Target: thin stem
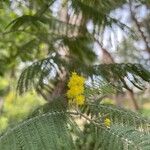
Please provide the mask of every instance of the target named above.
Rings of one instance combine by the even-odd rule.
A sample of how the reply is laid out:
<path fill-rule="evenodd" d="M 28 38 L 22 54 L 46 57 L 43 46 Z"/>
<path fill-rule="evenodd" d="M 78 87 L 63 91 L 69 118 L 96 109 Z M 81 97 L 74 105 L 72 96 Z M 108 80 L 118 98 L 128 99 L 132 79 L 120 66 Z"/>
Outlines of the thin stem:
<path fill-rule="evenodd" d="M 100 124 L 91 119 L 85 115 L 78 111 L 74 112 L 67 112 L 70 114 L 74 115 L 78 115 L 87 120 L 93 124 L 97 126 L 102 126 Z"/>
<path fill-rule="evenodd" d="M 141 35 L 142 38 L 145 43 L 146 47 L 146 49 L 150 55 L 150 51 L 149 42 L 147 40 L 147 38 L 144 33 L 144 31 L 142 31 L 141 26 L 137 19 L 135 15 L 135 13 L 132 8 L 132 4 L 131 0 L 129 0 L 129 5 L 131 16 L 136 25 L 138 30 Z"/>

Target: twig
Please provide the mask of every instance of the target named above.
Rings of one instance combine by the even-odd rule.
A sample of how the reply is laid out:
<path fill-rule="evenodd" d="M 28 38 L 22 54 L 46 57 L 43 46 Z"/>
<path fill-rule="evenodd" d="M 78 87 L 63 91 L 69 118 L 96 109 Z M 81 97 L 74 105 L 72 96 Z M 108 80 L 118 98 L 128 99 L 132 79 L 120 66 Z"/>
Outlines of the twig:
<path fill-rule="evenodd" d="M 78 115 L 82 117 L 83 118 L 84 118 L 93 124 L 97 126 L 102 126 L 100 124 L 91 119 L 80 112 L 78 111 L 74 112 L 67 112 L 70 114 L 74 115 Z"/>
<path fill-rule="evenodd" d="M 149 42 L 147 40 L 146 36 L 145 36 L 143 31 L 141 29 L 140 23 L 138 21 L 135 15 L 135 14 L 132 9 L 132 4 L 131 0 L 129 1 L 129 5 L 131 16 L 136 25 L 139 32 L 140 32 L 141 36 L 142 37 L 144 42 L 145 42 L 146 48 L 150 55 L 150 51 Z"/>

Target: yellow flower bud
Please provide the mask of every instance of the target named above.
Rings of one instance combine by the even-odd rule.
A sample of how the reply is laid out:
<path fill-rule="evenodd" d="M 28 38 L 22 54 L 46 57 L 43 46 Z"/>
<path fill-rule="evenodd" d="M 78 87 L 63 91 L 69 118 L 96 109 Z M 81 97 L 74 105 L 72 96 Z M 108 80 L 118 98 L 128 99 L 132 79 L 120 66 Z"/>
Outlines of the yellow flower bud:
<path fill-rule="evenodd" d="M 104 121 L 104 125 L 108 128 L 109 128 L 111 124 L 111 120 L 108 118 L 107 117 Z"/>

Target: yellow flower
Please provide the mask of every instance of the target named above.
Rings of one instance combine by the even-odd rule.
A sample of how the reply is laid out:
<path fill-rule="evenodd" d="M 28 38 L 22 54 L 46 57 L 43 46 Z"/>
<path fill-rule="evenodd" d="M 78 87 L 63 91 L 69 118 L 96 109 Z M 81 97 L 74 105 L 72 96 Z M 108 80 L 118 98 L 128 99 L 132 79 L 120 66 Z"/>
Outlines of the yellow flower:
<path fill-rule="evenodd" d="M 108 128 L 109 128 L 111 124 L 111 120 L 108 118 L 107 117 L 104 121 L 104 125 Z"/>
<path fill-rule="evenodd" d="M 77 75 L 77 73 L 75 72 L 73 72 L 71 77 L 68 83 L 68 87 L 70 88 L 76 86 L 84 86 L 85 80 L 85 78 L 81 76 Z"/>
<path fill-rule="evenodd" d="M 76 97 L 75 100 L 77 105 L 83 105 L 85 101 L 85 99 L 84 95 L 80 95 Z"/>
<path fill-rule="evenodd" d="M 69 98 L 73 98 L 77 96 L 78 95 L 83 94 L 84 90 L 84 87 L 80 86 L 73 86 L 75 87 L 71 87 L 67 92 L 68 99 Z"/>
<path fill-rule="evenodd" d="M 81 76 L 77 75 L 77 73 L 75 72 L 73 72 L 72 75 L 69 80 L 68 84 L 69 90 L 67 92 L 67 96 L 69 100 L 69 103 L 73 103 L 77 105 L 83 105 L 85 101 L 85 98 L 83 94 L 84 94 L 84 88 L 85 78 Z"/>

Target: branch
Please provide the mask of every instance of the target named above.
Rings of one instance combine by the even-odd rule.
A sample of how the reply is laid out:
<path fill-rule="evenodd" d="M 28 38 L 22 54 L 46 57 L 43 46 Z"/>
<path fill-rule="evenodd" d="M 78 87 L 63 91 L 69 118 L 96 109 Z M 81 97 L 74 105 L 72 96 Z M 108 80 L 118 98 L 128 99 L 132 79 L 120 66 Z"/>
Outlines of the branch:
<path fill-rule="evenodd" d="M 67 112 L 70 114 L 74 115 L 78 115 L 83 118 L 90 122 L 91 123 L 99 127 L 103 127 L 101 125 L 92 119 L 91 119 L 80 112 L 78 111 L 74 112 Z"/>
<path fill-rule="evenodd" d="M 131 16 L 137 27 L 138 31 L 139 31 L 144 42 L 145 42 L 146 48 L 149 54 L 150 54 L 150 50 L 149 43 L 147 40 L 146 35 L 145 37 L 144 33 L 141 28 L 140 24 L 137 19 L 133 10 L 132 9 L 132 5 L 131 0 L 129 1 L 129 5 Z"/>
<path fill-rule="evenodd" d="M 116 63 L 115 62 L 113 58 L 111 55 L 103 46 L 99 41 L 99 40 L 94 37 L 95 42 L 100 46 L 104 56 L 106 56 L 107 59 L 108 57 L 109 61 L 109 62 L 108 61 L 108 60 L 104 60 L 106 61 L 106 63 Z"/>

